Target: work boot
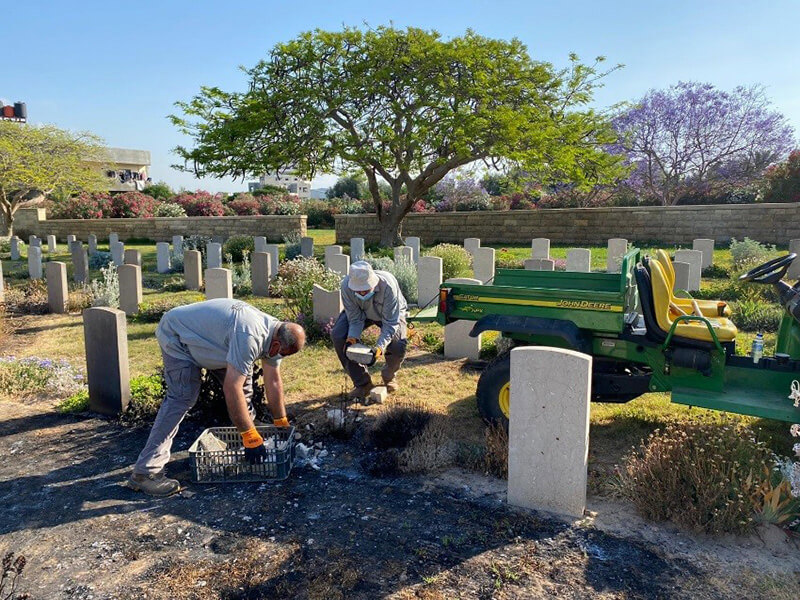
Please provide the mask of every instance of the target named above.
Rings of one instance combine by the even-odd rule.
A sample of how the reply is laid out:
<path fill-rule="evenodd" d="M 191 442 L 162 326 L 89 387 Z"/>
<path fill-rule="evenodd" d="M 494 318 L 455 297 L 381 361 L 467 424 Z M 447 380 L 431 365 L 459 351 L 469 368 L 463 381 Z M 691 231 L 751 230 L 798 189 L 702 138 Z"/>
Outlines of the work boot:
<path fill-rule="evenodd" d="M 161 497 L 165 497 L 170 496 L 181 491 L 181 487 L 178 480 L 167 478 L 163 471 L 153 474 L 140 474 L 134 473 L 129 477 L 128 486 L 135 491 L 140 491 L 152 496 Z"/>
<path fill-rule="evenodd" d="M 357 386 L 352 389 L 348 394 L 348 399 L 363 399 L 368 398 L 370 393 L 374 386 L 371 381 L 370 383 L 363 386 Z"/>
<path fill-rule="evenodd" d="M 395 377 L 393 377 L 388 380 L 385 378 L 383 378 L 384 385 L 387 389 L 387 393 L 393 393 L 400 389 Z"/>

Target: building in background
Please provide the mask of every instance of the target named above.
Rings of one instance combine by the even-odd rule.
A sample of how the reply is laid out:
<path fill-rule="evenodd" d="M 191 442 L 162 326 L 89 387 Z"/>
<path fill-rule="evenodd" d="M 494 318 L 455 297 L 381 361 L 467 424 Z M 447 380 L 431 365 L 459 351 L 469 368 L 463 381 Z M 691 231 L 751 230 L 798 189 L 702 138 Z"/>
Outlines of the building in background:
<path fill-rule="evenodd" d="M 311 182 L 303 179 L 299 176 L 295 170 L 290 169 L 273 174 L 269 173 L 260 176 L 258 181 L 248 183 L 248 190 L 252 192 L 260 188 L 267 186 L 284 187 L 290 194 L 294 194 L 302 198 L 310 198 L 311 192 Z"/>
<path fill-rule="evenodd" d="M 0 101 L 0 120 L 12 121 L 24 123 L 27 122 L 27 112 L 26 103 L 18 101 L 13 104 L 4 105 L 2 101 Z"/>
<path fill-rule="evenodd" d="M 119 148 L 107 148 L 107 161 L 103 163 L 90 162 L 97 164 L 98 168 L 103 169 L 109 179 L 109 192 L 140 191 L 151 181 L 149 175 L 149 167 L 151 163 L 150 151 Z"/>

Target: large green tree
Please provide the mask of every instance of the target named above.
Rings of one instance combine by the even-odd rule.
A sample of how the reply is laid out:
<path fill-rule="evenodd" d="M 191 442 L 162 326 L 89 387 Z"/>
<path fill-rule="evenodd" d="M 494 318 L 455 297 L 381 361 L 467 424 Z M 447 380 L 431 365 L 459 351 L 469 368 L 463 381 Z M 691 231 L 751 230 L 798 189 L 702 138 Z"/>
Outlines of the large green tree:
<path fill-rule="evenodd" d="M 382 226 L 381 244 L 388 246 L 399 242 L 402 220 L 417 200 L 450 171 L 476 161 L 513 163 L 537 175 L 542 182 L 558 181 L 587 186 L 609 181 L 619 175 L 619 159 L 604 153 L 603 146 L 615 139 L 606 118 L 587 107 L 605 72 L 598 71 L 599 60 L 592 65 L 581 64 L 574 55 L 568 68 L 560 69 L 532 59 L 521 41 L 488 39 L 468 30 L 463 36 L 445 40 L 435 31 L 383 27 L 365 30 L 346 28 L 342 32 L 315 31 L 274 47 L 268 58 L 247 71 L 250 88 L 244 92 L 229 92 L 206 86 L 190 101 L 177 103 L 183 114 L 170 117 L 180 130 L 193 138 L 193 147 L 175 148 L 185 162 L 177 167 L 202 176 L 245 176 L 292 166 L 310 178 L 317 172 L 359 168 L 364 174 Z M 382 203 L 379 185 L 383 179 L 391 188 L 391 201 Z"/>
<path fill-rule="evenodd" d="M 107 182 L 101 168 L 105 155 L 100 140 L 91 134 L 70 132 L 50 125 L 36 126 L 7 121 L 0 121 L 0 234 L 9 235 L 13 232 L 14 214 L 18 208 L 38 203 L 44 196 L 57 192 L 63 195 L 85 190 L 101 189 Z"/>

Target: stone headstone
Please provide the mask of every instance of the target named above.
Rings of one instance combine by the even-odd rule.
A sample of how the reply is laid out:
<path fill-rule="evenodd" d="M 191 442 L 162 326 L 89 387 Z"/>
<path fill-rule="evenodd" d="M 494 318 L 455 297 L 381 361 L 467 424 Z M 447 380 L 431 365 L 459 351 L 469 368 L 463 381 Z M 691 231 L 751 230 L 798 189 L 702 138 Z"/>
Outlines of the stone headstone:
<path fill-rule="evenodd" d="M 479 280 L 483 284 L 491 283 L 495 275 L 495 249 L 488 247 L 478 247 L 473 253 L 473 272 L 474 278 Z"/>
<path fill-rule="evenodd" d="M 222 247 L 220 243 L 216 242 L 207 243 L 206 252 L 207 250 L 207 268 L 211 269 L 222 268 Z"/>
<path fill-rule="evenodd" d="M 690 286 L 690 278 L 691 266 L 689 263 L 677 261 L 679 262 L 673 262 L 673 267 L 675 274 L 675 279 L 673 287 L 673 292 L 680 290 L 686 291 Z"/>
<path fill-rule="evenodd" d="M 47 236 L 48 247 L 48 251 L 51 255 L 57 252 L 57 243 L 56 236 L 51 234 Z"/>
<path fill-rule="evenodd" d="M 270 282 L 277 274 L 280 266 L 279 259 L 279 249 L 278 245 L 274 244 L 267 244 L 264 251 L 270 254 L 270 275 L 269 273 Z"/>
<path fill-rule="evenodd" d="M 362 260 L 364 255 L 365 247 L 364 238 L 350 238 L 350 252 L 351 262 L 356 262 Z"/>
<path fill-rule="evenodd" d="M 550 242 L 550 238 L 533 238 L 531 246 L 531 258 L 538 259 L 549 259 Z"/>
<path fill-rule="evenodd" d="M 90 256 L 97 253 L 97 236 L 94 234 L 88 234 L 88 251 Z"/>
<path fill-rule="evenodd" d="M 475 250 L 481 246 L 481 242 L 480 238 L 466 238 L 463 243 L 463 247 L 471 254 L 473 254 Z"/>
<path fill-rule="evenodd" d="M 789 248 L 789 253 L 794 253 L 799 256 L 793 260 L 787 272 L 787 278 L 794 281 L 800 279 L 800 239 L 794 239 L 790 241 Z"/>
<path fill-rule="evenodd" d="M 339 289 L 329 291 L 314 283 L 312 290 L 313 316 L 315 322 L 324 324 L 328 322 L 332 319 L 336 319 L 343 309 L 340 291 Z"/>
<path fill-rule="evenodd" d="M 419 261 L 420 253 L 421 241 L 419 237 L 412 236 L 405 239 L 405 245 L 412 248 L 413 256 L 413 260 L 415 264 Z"/>
<path fill-rule="evenodd" d="M 142 266 L 142 260 L 140 251 L 136 249 L 125 249 L 124 252 L 124 264 Z"/>
<path fill-rule="evenodd" d="M 441 258 L 429 256 L 421 256 L 417 264 L 418 284 L 418 306 L 422 308 L 438 303 L 439 291 L 443 276 L 443 262 Z"/>
<path fill-rule="evenodd" d="M 183 258 L 185 285 L 188 290 L 199 291 L 203 285 L 202 272 L 202 255 L 200 251 L 196 250 L 185 250 Z"/>
<path fill-rule="evenodd" d="M 393 248 L 394 254 L 394 262 L 404 262 L 413 263 L 413 249 L 408 246 L 398 246 Z"/>
<path fill-rule="evenodd" d="M 84 310 L 83 317 L 90 410 L 115 417 L 127 408 L 130 398 L 130 384 L 126 317 L 123 311 L 106 307 L 92 307 Z"/>
<path fill-rule="evenodd" d="M 697 250 L 677 250 L 675 253 L 675 262 L 682 262 L 690 264 L 689 285 L 685 289 L 689 292 L 700 290 L 702 267 L 702 252 Z"/>
<path fill-rule="evenodd" d="M 532 258 L 530 259 L 526 259 L 523 261 L 524 269 L 528 270 L 541 271 L 554 271 L 554 267 L 555 261 L 551 259 L 539 258 Z"/>
<path fill-rule="evenodd" d="M 28 249 L 28 263 L 29 279 L 42 279 L 42 263 L 41 248 L 34 246 L 30 246 Z"/>
<path fill-rule="evenodd" d="M 183 235 L 172 235 L 172 256 L 176 258 L 183 256 Z"/>
<path fill-rule="evenodd" d="M 39 238 L 35 235 L 30 235 L 29 238 L 29 246 L 35 246 L 41 248 L 41 239 Z"/>
<path fill-rule="evenodd" d="M 575 249 L 570 249 L 567 254 L 566 263 L 566 271 L 575 272 L 590 272 L 591 264 L 591 251 L 588 249 L 579 248 Z"/>
<path fill-rule="evenodd" d="M 51 313 L 59 314 L 63 314 L 67 312 L 68 295 L 67 270 L 67 265 L 63 262 L 51 261 L 46 264 L 46 278 L 48 298 L 48 305 Z"/>
<path fill-rule="evenodd" d="M 20 246 L 21 240 L 16 236 L 12 236 L 10 239 L 10 244 L 11 260 L 20 260 Z"/>
<path fill-rule="evenodd" d="M 89 271 L 88 256 L 87 252 L 80 241 L 76 241 L 70 245 L 70 249 L 73 266 L 73 281 L 80 283 L 88 282 Z"/>
<path fill-rule="evenodd" d="M 570 350 L 546 347 L 527 346 L 511 349 L 508 473 L 508 503 L 515 506 L 552 512 L 579 518 L 583 518 L 586 502 L 589 437 L 589 420 L 592 362 L 592 357 Z"/>
<path fill-rule="evenodd" d="M 474 325 L 474 321 L 466 320 L 459 320 L 445 325 L 444 332 L 444 356 L 447 358 L 465 358 L 469 360 L 478 360 L 480 356 L 480 352 L 482 336 L 473 337 L 468 336 Z M 444 283 L 481 285 L 480 280 L 469 278 L 452 278 L 445 281 Z"/>
<path fill-rule="evenodd" d="M 261 253 L 267 252 L 267 241 L 266 237 L 262 236 L 254 236 L 254 252 L 263 252 Z"/>
<path fill-rule="evenodd" d="M 627 251 L 628 243 L 628 239 L 616 238 L 608 239 L 607 248 L 607 273 L 619 273 L 621 270 L 621 264 L 624 256 Z"/>
<path fill-rule="evenodd" d="M 76 240 L 76 236 L 71 234 L 66 236 L 66 245 L 68 249 L 70 248 L 71 244 L 75 242 Z"/>
<path fill-rule="evenodd" d="M 693 239 L 693 249 L 702 252 L 702 270 L 713 265 L 713 255 L 715 244 L 714 239 Z"/>
<path fill-rule="evenodd" d="M 119 235 L 116 233 L 110 233 L 109 236 L 109 248 L 113 244 L 117 242 L 119 242 Z"/>
<path fill-rule="evenodd" d="M 206 299 L 209 300 L 217 298 L 232 298 L 232 274 L 229 269 L 221 268 L 210 268 L 205 271 L 205 282 Z"/>
<path fill-rule="evenodd" d="M 328 264 L 328 268 L 333 271 L 344 277 L 348 274 L 350 263 L 350 259 L 349 255 L 343 254 L 334 254 L 329 257 Z"/>
<path fill-rule="evenodd" d="M 119 308 L 127 315 L 134 315 L 138 313 L 140 304 L 142 300 L 142 286 L 141 267 L 134 264 L 126 264 L 117 268 L 119 284 Z"/>
<path fill-rule="evenodd" d="M 343 253 L 343 248 L 339 245 L 329 245 L 324 248 L 324 258 L 326 267 L 330 268 L 329 263 L 329 257 L 333 255 L 339 255 Z"/>
<path fill-rule="evenodd" d="M 271 268 L 270 264 L 271 260 L 271 255 L 266 252 L 257 251 L 252 254 L 251 271 L 252 292 L 254 296 L 258 296 L 265 297 L 269 296 L 269 284 Z"/>
<path fill-rule="evenodd" d="M 159 242 L 156 244 L 157 260 L 157 273 L 168 273 L 171 269 L 171 256 L 169 243 L 165 242 Z"/>
<path fill-rule="evenodd" d="M 123 242 L 116 241 L 110 244 L 110 250 L 113 264 L 118 267 L 124 264 L 125 249 Z"/>
<path fill-rule="evenodd" d="M 301 248 L 301 256 L 306 257 L 313 257 L 314 251 L 314 242 L 313 238 L 309 237 L 302 237 L 300 246 Z"/>

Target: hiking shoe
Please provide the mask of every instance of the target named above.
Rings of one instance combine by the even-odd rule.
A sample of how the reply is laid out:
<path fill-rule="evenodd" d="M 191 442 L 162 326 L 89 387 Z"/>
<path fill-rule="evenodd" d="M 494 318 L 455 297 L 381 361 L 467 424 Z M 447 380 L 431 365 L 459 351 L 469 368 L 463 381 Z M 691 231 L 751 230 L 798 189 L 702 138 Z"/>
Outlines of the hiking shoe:
<path fill-rule="evenodd" d="M 399 386 L 395 378 L 388 380 L 384 379 L 384 385 L 387 389 L 387 393 L 392 393 L 396 392 L 399 388 Z"/>
<path fill-rule="evenodd" d="M 140 491 L 152 496 L 161 497 L 165 497 L 170 496 L 181 491 L 181 487 L 178 480 L 167 478 L 164 471 L 154 474 L 138 474 L 134 473 L 129 477 L 128 486 L 135 491 Z"/>
<path fill-rule="evenodd" d="M 365 399 L 369 397 L 370 392 L 374 386 L 371 382 L 364 386 L 358 386 L 353 388 L 348 394 L 348 399 Z"/>

